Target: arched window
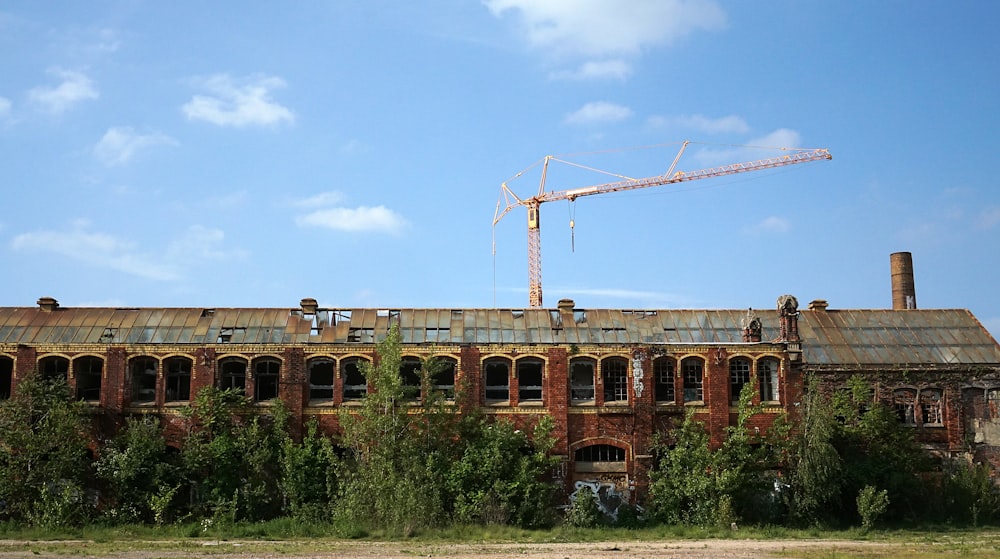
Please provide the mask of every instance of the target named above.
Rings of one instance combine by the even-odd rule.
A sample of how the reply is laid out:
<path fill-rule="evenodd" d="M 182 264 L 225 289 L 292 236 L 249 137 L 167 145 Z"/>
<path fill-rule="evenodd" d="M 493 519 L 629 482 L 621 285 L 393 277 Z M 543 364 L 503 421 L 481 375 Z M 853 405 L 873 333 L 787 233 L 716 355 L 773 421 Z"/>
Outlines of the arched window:
<path fill-rule="evenodd" d="M 912 389 L 898 389 L 893 392 L 893 404 L 898 418 L 901 423 L 908 425 L 916 425 L 916 420 L 915 409 L 916 391 Z"/>
<path fill-rule="evenodd" d="M 340 373 L 343 384 L 343 400 L 357 400 L 365 397 L 368 389 L 362 366 L 366 362 L 359 358 L 354 357 L 343 359 L 340 363 Z"/>
<path fill-rule="evenodd" d="M 335 380 L 335 360 L 325 357 L 317 357 L 308 361 L 309 397 L 311 403 L 331 402 L 333 400 Z"/>
<path fill-rule="evenodd" d="M 920 408 L 922 424 L 936 426 L 943 425 L 942 398 L 942 394 L 941 390 L 935 389 L 922 389 L 920 392 Z"/>
<path fill-rule="evenodd" d="M 610 357 L 601 361 L 601 370 L 604 392 L 604 399 L 606 403 L 611 402 L 627 402 L 628 398 L 628 360 L 621 357 Z"/>
<path fill-rule="evenodd" d="M 485 396 L 486 402 L 496 404 L 509 402 L 510 394 L 510 364 L 509 360 L 501 358 L 492 358 L 486 360 L 483 365 L 485 385 Z"/>
<path fill-rule="evenodd" d="M 421 380 L 420 376 L 421 366 L 421 361 L 415 357 L 405 357 L 401 360 L 400 369 L 400 373 L 404 394 L 404 398 L 414 400 L 419 400 L 421 396 Z"/>
<path fill-rule="evenodd" d="M 99 401 L 101 393 L 101 386 L 103 367 L 103 360 L 97 357 L 91 356 L 86 356 L 75 359 L 73 363 L 74 374 L 76 381 L 76 391 L 78 399 L 88 401 Z"/>
<path fill-rule="evenodd" d="M 455 381 L 457 366 L 457 361 L 449 357 L 440 357 L 434 359 L 434 369 L 431 373 L 431 377 L 430 381 L 435 391 L 442 395 L 445 399 L 450 400 L 454 399 L 455 393 Z"/>
<path fill-rule="evenodd" d="M 758 361 L 757 370 L 760 392 L 760 398 L 761 402 L 770 402 L 774 403 L 779 402 L 779 360 L 771 358 L 765 358 Z"/>
<path fill-rule="evenodd" d="M 51 380 L 56 379 L 61 379 L 65 382 L 68 378 L 69 364 L 69 360 L 60 356 L 49 356 L 40 360 L 39 365 L 39 372 L 42 378 Z"/>
<path fill-rule="evenodd" d="M 751 363 L 749 359 L 743 358 L 733 358 L 730 362 L 730 400 L 733 405 L 738 404 L 743 387 L 750 382 L 751 374 Z"/>
<path fill-rule="evenodd" d="M 531 358 L 526 358 L 517 361 L 516 365 L 517 369 L 518 385 L 519 391 L 518 395 L 519 403 L 536 402 L 542 402 L 543 398 L 543 371 L 544 365 L 542 360 Z"/>
<path fill-rule="evenodd" d="M 674 359 L 667 357 L 660 357 L 655 359 L 653 364 L 654 372 L 654 382 L 655 398 L 658 403 L 674 403 L 675 399 L 675 363 Z"/>
<path fill-rule="evenodd" d="M 246 381 L 247 365 L 246 361 L 240 358 L 232 357 L 221 360 L 219 365 L 220 371 L 219 388 L 224 390 L 231 389 L 236 389 L 244 392 L 246 388 Z"/>
<path fill-rule="evenodd" d="M 594 360 L 589 358 L 575 358 L 570 361 L 570 380 L 571 400 L 573 404 L 582 404 L 593 403 L 595 396 L 595 376 L 596 364 Z"/>
<path fill-rule="evenodd" d="M 13 372 L 13 359 L 4 356 L 0 356 L 0 400 L 5 400 L 10 398 L 12 394 Z"/>
<path fill-rule="evenodd" d="M 130 362 L 130 367 L 132 383 L 132 403 L 150 403 L 156 401 L 157 360 L 150 357 L 135 357 Z"/>
<path fill-rule="evenodd" d="M 574 462 L 623 462 L 627 459 L 625 449 L 607 444 L 599 444 L 582 447 L 576 450 L 574 454 Z"/>
<path fill-rule="evenodd" d="M 279 394 L 280 362 L 279 359 L 268 357 L 256 359 L 253 364 L 254 398 L 255 401 L 267 401 L 277 398 Z"/>
<path fill-rule="evenodd" d="M 700 358 L 692 357 L 687 357 L 681 363 L 684 392 L 684 402 L 703 402 L 703 378 L 704 362 Z"/>
<path fill-rule="evenodd" d="M 165 390 L 165 402 L 187 401 L 190 400 L 190 391 L 192 364 L 192 359 L 176 356 L 164 359 L 165 379 L 166 383 Z"/>

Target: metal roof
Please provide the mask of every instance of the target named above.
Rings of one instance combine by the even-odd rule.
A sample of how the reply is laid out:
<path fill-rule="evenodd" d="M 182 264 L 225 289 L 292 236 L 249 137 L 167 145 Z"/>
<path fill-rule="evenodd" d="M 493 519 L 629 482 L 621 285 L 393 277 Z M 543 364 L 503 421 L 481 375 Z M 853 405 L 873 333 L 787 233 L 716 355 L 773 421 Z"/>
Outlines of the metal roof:
<path fill-rule="evenodd" d="M 0 309 L 0 344 L 250 344 L 371 343 L 384 336 L 391 322 L 398 322 L 404 343 L 495 344 L 742 344 L 741 321 L 746 315 L 746 310 L 508 309 L 320 309 L 308 315 L 300 308 L 57 308 L 48 312 L 38 307 L 4 307 Z M 905 365 L 943 366 L 1000 364 L 1000 346 L 967 310 L 808 310 L 800 313 L 799 328 L 804 359 L 808 365 L 854 367 Z M 763 323 L 763 340 L 771 340 L 778 335 L 777 311 L 754 311 Z"/>

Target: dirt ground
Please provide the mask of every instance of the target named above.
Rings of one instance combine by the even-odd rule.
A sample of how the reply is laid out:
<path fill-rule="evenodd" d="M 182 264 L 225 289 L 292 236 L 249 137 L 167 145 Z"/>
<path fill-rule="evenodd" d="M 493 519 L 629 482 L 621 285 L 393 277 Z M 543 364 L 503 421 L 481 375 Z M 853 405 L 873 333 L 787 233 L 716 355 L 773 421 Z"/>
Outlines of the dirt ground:
<path fill-rule="evenodd" d="M 200 557 L 216 559 L 289 557 L 355 559 L 389 558 L 394 559 L 432 558 L 465 559 L 481 558 L 496 559 L 573 559 L 577 558 L 598 559 L 655 559 L 678 558 L 749 559 L 776 557 L 799 557 L 796 551 L 816 553 L 821 550 L 856 551 L 870 550 L 885 545 L 873 542 L 818 540 L 679 540 L 666 541 L 528 544 L 487 544 L 335 542 L 278 542 L 226 541 L 176 542 L 172 545 L 164 542 L 122 542 L 110 545 L 85 542 L 0 542 L 0 558 L 79 557 L 99 557 L 123 559 L 149 559 L 167 557 Z"/>

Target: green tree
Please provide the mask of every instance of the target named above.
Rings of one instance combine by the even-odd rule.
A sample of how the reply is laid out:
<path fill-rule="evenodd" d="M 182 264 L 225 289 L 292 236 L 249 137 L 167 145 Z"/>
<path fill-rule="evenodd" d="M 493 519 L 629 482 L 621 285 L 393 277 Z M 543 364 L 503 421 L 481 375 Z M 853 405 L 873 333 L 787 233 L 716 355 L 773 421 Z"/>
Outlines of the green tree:
<path fill-rule="evenodd" d="M 77 524 L 89 517 L 90 509 L 85 494 L 93 475 L 88 448 L 88 424 L 85 404 L 72 400 L 69 387 L 62 378 L 46 378 L 36 372 L 20 380 L 11 398 L 0 404 L 0 501 L 4 502 L 0 514 L 8 518 L 40 525 L 59 526 Z"/>
<path fill-rule="evenodd" d="M 792 447 L 788 478 L 790 483 L 789 506 L 792 518 L 801 524 L 817 524 L 831 520 L 831 507 L 838 502 L 844 482 L 843 464 L 839 453 L 833 442 L 839 427 L 835 408 L 830 400 L 821 393 L 816 377 L 810 374 L 807 378 L 802 403 L 798 434 L 791 442 Z M 849 402 L 845 401 L 841 405 L 847 409 L 855 408 L 853 396 Z"/>
<path fill-rule="evenodd" d="M 288 512 L 295 518 L 313 521 L 321 521 L 329 518 L 338 488 L 337 473 L 339 462 L 331 439 L 321 434 L 315 421 L 310 421 L 301 443 L 297 443 L 289 437 L 285 439 L 282 450 L 281 477 L 281 488 L 287 501 L 286 506 Z"/>

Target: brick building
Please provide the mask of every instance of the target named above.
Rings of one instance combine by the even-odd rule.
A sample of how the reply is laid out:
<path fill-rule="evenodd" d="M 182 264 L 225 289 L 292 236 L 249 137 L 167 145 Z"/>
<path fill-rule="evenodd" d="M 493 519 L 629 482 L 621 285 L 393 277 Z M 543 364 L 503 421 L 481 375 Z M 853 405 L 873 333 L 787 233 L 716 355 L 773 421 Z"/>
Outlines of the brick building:
<path fill-rule="evenodd" d="M 719 445 L 736 418 L 735 400 L 745 384 L 753 383 L 754 399 L 765 411 L 752 419 L 751 428 L 766 429 L 781 412 L 796 412 L 806 374 L 815 373 L 830 390 L 859 374 L 871 382 L 877 397 L 894 405 L 902 422 L 917 428 L 918 439 L 931 451 L 951 455 L 973 451 L 986 458 L 1000 457 L 1000 347 L 968 310 L 916 310 L 910 267 L 897 274 L 898 256 L 893 256 L 894 309 L 835 311 L 819 300 L 800 310 L 794 296 L 781 296 L 774 310 L 674 310 L 584 309 L 565 299 L 554 309 L 351 309 L 323 307 L 308 297 L 292 308 L 64 308 L 50 296 L 39 299 L 36 306 L 0 308 L 0 398 L 8 398 L 20 378 L 33 371 L 66 377 L 76 396 L 90 404 L 109 430 L 129 414 L 157 414 L 165 420 L 168 436 L 179 437 L 185 427 L 181 410 L 203 386 L 241 387 L 263 411 L 277 397 L 291 410 L 295 430 L 314 417 L 329 434 L 337 434 L 339 408 L 356 405 L 369 389 L 358 365 L 375 358 L 375 343 L 395 323 L 403 336 L 403 381 L 419 388 L 420 359 L 434 356 L 446 364 L 432 385 L 453 399 L 457 385 L 472 392 L 472 398 L 455 399 L 528 427 L 543 413 L 555 420 L 566 489 L 578 483 L 596 483 L 617 494 L 644 487 L 653 434 L 676 426 L 690 409 L 707 425 L 712 444 Z"/>

